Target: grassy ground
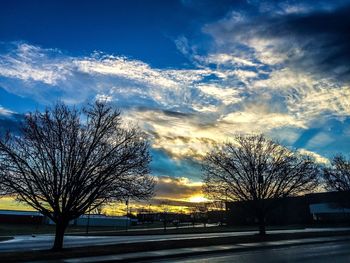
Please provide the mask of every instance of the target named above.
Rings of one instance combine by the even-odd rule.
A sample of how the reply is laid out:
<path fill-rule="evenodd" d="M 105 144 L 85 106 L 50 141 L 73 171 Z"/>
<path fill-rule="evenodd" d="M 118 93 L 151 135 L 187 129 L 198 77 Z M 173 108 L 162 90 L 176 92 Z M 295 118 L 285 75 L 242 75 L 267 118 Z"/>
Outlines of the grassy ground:
<path fill-rule="evenodd" d="M 88 235 L 99 236 L 99 235 L 108 236 L 114 236 L 118 235 L 123 236 L 146 235 L 158 235 L 177 234 L 181 234 L 204 233 L 214 233 L 227 232 L 250 231 L 256 231 L 258 227 L 252 226 L 233 227 L 223 226 L 205 227 L 180 227 L 176 229 L 167 229 L 165 232 L 163 229 L 151 230 L 141 230 L 137 231 L 135 228 L 133 231 L 114 231 L 112 230 L 107 232 L 98 231 L 94 232 L 90 231 Z M 267 231 L 270 230 L 296 229 L 303 229 L 305 226 L 294 225 L 296 226 L 275 226 L 267 227 Z M 82 235 L 87 235 L 83 233 Z"/>
<path fill-rule="evenodd" d="M 59 252 L 47 251 L 25 251 L 0 253 L 0 255 L 2 262 L 22 262 L 39 260 L 43 261 L 48 260 L 54 260 L 66 258 L 75 258 L 93 256 L 98 256 L 125 253 L 139 252 L 156 250 L 206 246 L 243 243 L 284 240 L 309 238 L 316 237 L 321 237 L 342 236 L 347 239 L 350 235 L 350 231 L 345 231 L 341 232 L 328 232 L 306 233 L 273 234 L 263 237 L 256 235 L 233 237 L 225 237 L 205 239 L 196 238 L 188 240 L 184 240 L 178 241 L 179 240 L 160 241 L 140 243 L 119 244 L 115 245 L 96 246 L 65 249 Z"/>
<path fill-rule="evenodd" d="M 55 233 L 55 225 L 42 225 L 20 224 L 8 224 L 0 223 L 0 236 L 26 235 L 39 234 L 51 234 Z M 122 226 L 123 227 L 99 227 L 89 226 L 88 233 L 99 233 L 110 232 L 121 233 L 126 232 L 126 227 Z M 134 226 L 128 226 L 128 230 L 133 229 L 131 230 L 154 228 L 160 228 L 164 225 L 160 222 L 156 222 L 151 224 L 138 225 Z M 66 233 L 70 234 L 73 233 L 83 234 L 86 233 L 87 227 L 85 226 L 69 226 Z"/>
<path fill-rule="evenodd" d="M 0 238 L 0 242 L 3 241 L 5 241 L 13 239 L 13 237 L 7 236 L 1 236 Z"/>
<path fill-rule="evenodd" d="M 172 228 L 165 231 L 163 229 L 163 225 L 160 221 L 155 223 L 133 226 L 132 225 L 127 232 L 125 227 L 116 228 L 114 227 L 94 227 L 90 226 L 89 229 L 88 234 L 86 234 L 86 226 L 69 226 L 65 234 L 74 235 L 92 235 L 96 236 L 131 235 L 148 235 L 171 234 L 180 234 L 203 233 L 225 232 L 248 231 L 253 231 L 257 230 L 257 226 L 249 226 L 231 227 L 227 226 L 203 227 L 196 227 L 194 228 L 190 225 L 183 225 L 176 229 Z M 26 235 L 49 234 L 55 234 L 55 225 L 39 225 L 17 224 L 0 224 L 0 237 L 5 237 L 17 235 Z M 267 227 L 267 230 L 296 229 L 302 229 L 309 226 L 299 225 L 291 225 L 287 226 L 273 226 Z M 152 228 L 162 228 L 153 231 Z M 327 224 L 322 227 L 329 227 Z M 347 227 L 350 225 L 342 225 Z M 171 224 L 170 227 L 174 227 Z"/>
<path fill-rule="evenodd" d="M 41 225 L 19 224 L 0 224 L 0 236 L 26 235 L 39 234 L 51 234 L 55 233 L 55 226 L 53 225 Z M 84 226 L 71 226 L 67 228 L 67 233 L 86 232 L 86 227 Z M 115 228 L 97 227 L 89 227 L 89 231 L 97 231 L 116 230 Z"/>
<path fill-rule="evenodd" d="M 112 227 L 95 227 L 89 226 L 88 235 L 146 235 L 169 234 L 204 233 L 238 231 L 256 230 L 256 227 L 229 227 L 225 226 L 209 227 L 193 227 L 188 225 L 179 227 L 176 229 L 171 228 L 165 231 L 162 229 L 163 225 L 158 222 L 158 223 L 133 226 L 129 227 L 127 232 L 125 227 L 118 228 Z M 51 234 L 55 233 L 55 225 L 40 225 L 18 224 L 0 224 L 0 236 L 28 235 L 47 234 Z M 66 232 L 68 234 L 86 235 L 86 226 L 69 226 Z M 268 229 L 299 229 L 304 227 L 302 226 L 276 226 L 272 227 L 268 227 Z M 151 228 L 162 228 L 155 230 L 151 230 Z M 148 229 L 150 230 L 143 230 Z"/>

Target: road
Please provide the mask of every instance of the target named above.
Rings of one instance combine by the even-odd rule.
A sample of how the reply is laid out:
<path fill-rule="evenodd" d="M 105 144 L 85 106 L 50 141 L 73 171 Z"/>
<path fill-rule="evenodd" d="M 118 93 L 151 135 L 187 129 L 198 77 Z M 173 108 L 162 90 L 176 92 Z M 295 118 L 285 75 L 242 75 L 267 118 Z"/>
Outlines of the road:
<path fill-rule="evenodd" d="M 247 252 L 224 253 L 196 256 L 183 258 L 160 260 L 158 261 L 152 260 L 152 262 L 165 263 L 204 263 L 208 262 L 213 263 L 234 262 L 247 263 L 259 262 L 270 263 L 279 263 L 283 262 L 294 263 L 327 263 L 331 262 L 342 263 L 346 263 L 350 262 L 350 241 L 336 241 L 336 242 L 317 244 L 312 244 L 271 249 L 246 251 Z"/>
<path fill-rule="evenodd" d="M 181 240 L 197 238 L 229 237 L 230 236 L 240 236 L 257 234 L 257 231 L 245 231 L 241 232 L 208 233 L 196 234 L 181 234 L 159 235 L 122 236 L 66 236 L 64 242 L 64 247 L 78 247 L 96 245 L 103 245 L 127 243 L 144 242 L 170 240 Z M 16 236 L 11 240 L 0 242 L 0 252 L 11 251 L 37 250 L 42 249 L 50 249 L 53 243 L 54 237 L 53 235 L 39 235 L 35 237 L 27 235 L 23 235 L 21 236 Z M 268 233 L 291 233 L 310 232 L 341 231 L 350 230 L 350 228 L 304 228 L 306 229 L 278 230 L 272 230 Z"/>

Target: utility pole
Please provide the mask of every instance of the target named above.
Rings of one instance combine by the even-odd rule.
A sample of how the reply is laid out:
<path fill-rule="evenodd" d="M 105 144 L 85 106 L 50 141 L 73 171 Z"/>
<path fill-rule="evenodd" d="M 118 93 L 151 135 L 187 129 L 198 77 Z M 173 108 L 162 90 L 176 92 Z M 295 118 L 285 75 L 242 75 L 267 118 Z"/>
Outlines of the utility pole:
<path fill-rule="evenodd" d="M 129 221 L 128 223 L 129 219 L 128 217 L 129 205 L 129 195 L 126 200 L 126 218 L 125 223 L 126 231 L 128 231 L 128 225 Z"/>
<path fill-rule="evenodd" d="M 224 222 L 225 220 L 226 225 L 228 225 L 228 195 L 227 191 L 228 193 L 228 188 L 226 188 L 225 191 L 225 218 Z"/>
<path fill-rule="evenodd" d="M 88 216 L 86 228 L 86 234 L 88 234 L 89 230 L 90 216 L 90 210 L 88 213 Z"/>

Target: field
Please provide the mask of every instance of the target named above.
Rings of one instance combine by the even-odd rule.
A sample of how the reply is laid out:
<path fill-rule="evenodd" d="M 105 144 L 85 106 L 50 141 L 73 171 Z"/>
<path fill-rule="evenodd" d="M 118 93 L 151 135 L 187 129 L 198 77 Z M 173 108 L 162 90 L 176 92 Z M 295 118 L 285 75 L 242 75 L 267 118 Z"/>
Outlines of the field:
<path fill-rule="evenodd" d="M 162 222 L 157 222 L 152 224 L 139 225 L 135 226 L 130 226 L 127 231 L 125 227 L 120 228 L 110 227 L 97 227 L 89 226 L 88 231 L 86 226 L 69 226 L 67 229 L 66 234 L 81 235 L 140 235 L 171 234 L 203 233 L 221 232 L 238 231 L 243 231 L 256 230 L 257 228 L 253 226 L 239 227 L 218 226 L 204 227 L 202 224 L 198 225 L 194 228 L 189 224 L 175 228 L 171 225 L 164 231 Z M 40 225 L 18 224 L 0 224 L 0 237 L 8 236 L 21 235 L 55 234 L 55 225 Z M 297 229 L 304 228 L 304 226 L 295 225 L 297 226 L 277 226 L 269 227 L 266 229 Z"/>

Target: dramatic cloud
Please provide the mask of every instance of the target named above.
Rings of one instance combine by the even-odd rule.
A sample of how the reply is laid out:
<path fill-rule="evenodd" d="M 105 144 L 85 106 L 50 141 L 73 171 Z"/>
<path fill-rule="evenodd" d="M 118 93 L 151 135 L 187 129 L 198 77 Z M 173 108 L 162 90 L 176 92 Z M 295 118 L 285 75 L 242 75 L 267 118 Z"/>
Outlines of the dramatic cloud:
<path fill-rule="evenodd" d="M 232 11 L 228 17 L 204 27 L 204 31 L 212 35 L 220 49 L 227 51 L 231 49 L 243 53 L 253 53 L 255 59 L 267 65 L 274 66 L 281 63 L 300 72 L 307 72 L 324 76 L 339 78 L 349 81 L 349 69 L 348 61 L 350 57 L 349 32 L 350 19 L 348 15 L 350 9 L 350 5 L 344 6 L 336 2 L 327 4 L 323 2 L 313 6 L 306 2 L 292 4 L 285 3 L 265 5 L 261 3 L 259 7 L 260 12 L 252 13 Z M 213 56 L 225 61 L 230 61 L 221 51 L 220 55 Z M 238 46 L 243 45 L 249 48 L 244 50 Z M 315 11 L 315 6 L 320 8 Z"/>
<path fill-rule="evenodd" d="M 123 56 L 98 52 L 77 56 L 56 49 L 44 48 L 24 43 L 1 43 L 0 48 L 0 87 L 10 93 L 23 98 L 31 98 L 42 105 L 49 104 L 59 99 L 71 104 L 79 104 L 92 100 L 102 100 L 117 104 L 122 110 L 126 121 L 136 123 L 148 133 L 152 142 L 152 172 L 160 178 L 188 178 L 198 183 L 201 177 L 200 162 L 202 157 L 215 143 L 224 141 L 237 133 L 264 133 L 290 147 L 296 148 L 323 163 L 337 151 L 348 151 L 350 133 L 350 85 L 348 60 L 350 59 L 349 32 L 350 21 L 348 15 L 350 9 L 341 1 L 317 1 L 317 5 L 311 1 L 228 1 L 225 8 L 215 8 L 217 13 L 200 26 L 197 37 L 182 35 L 175 39 L 174 45 L 191 64 L 168 68 L 157 68 L 144 61 Z M 160 186 L 172 193 L 170 185 L 188 194 L 199 189 L 192 187 L 186 188 L 186 180 L 167 183 L 167 179 L 159 179 Z M 203 15 L 202 10 L 212 5 L 211 1 L 186 1 L 182 5 Z M 12 112 L 0 107 L 0 116 L 9 116 Z M 159 189 L 160 196 L 167 192 Z"/>
<path fill-rule="evenodd" d="M 168 199 L 187 201 L 194 196 L 202 195 L 202 183 L 196 182 L 198 183 L 192 181 L 185 177 L 174 177 L 165 176 L 157 178 L 157 183 L 155 191 L 157 199 Z"/>
<path fill-rule="evenodd" d="M 273 137 L 275 129 L 279 135 L 282 128 L 299 129 L 307 129 L 311 121 L 323 112 L 340 116 L 346 116 L 348 111 L 346 98 L 348 94 L 346 87 L 342 88 L 328 81 L 314 81 L 312 76 L 283 69 L 273 71 L 266 69 L 263 63 L 248 57 L 238 57 L 233 54 L 213 54 L 197 57 L 197 62 L 202 63 L 199 69 L 155 69 L 143 62 L 116 56 L 95 53 L 88 57 L 71 57 L 53 49 L 44 49 L 26 44 L 12 44 L 12 49 L 6 49 L 0 69 L 0 83 L 9 92 L 24 96 L 34 97 L 43 103 L 52 102 L 59 98 L 68 103 L 81 103 L 89 99 L 94 99 L 115 102 L 125 110 L 125 119 L 138 123 L 152 136 L 153 148 L 165 151 L 169 158 L 181 159 L 192 158 L 199 160 L 211 147 L 216 142 L 224 141 L 234 133 L 268 132 Z M 189 173 L 196 178 L 200 178 L 199 169 L 193 169 L 192 162 L 186 161 L 193 171 Z M 290 130 L 284 130 L 291 135 Z M 299 135 L 294 135 L 294 140 Z"/>

